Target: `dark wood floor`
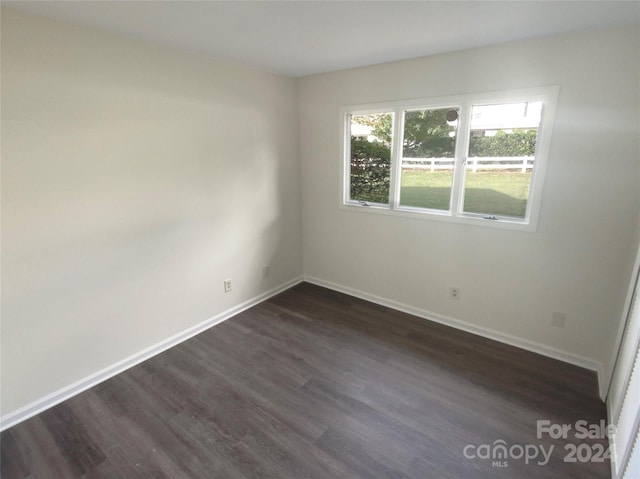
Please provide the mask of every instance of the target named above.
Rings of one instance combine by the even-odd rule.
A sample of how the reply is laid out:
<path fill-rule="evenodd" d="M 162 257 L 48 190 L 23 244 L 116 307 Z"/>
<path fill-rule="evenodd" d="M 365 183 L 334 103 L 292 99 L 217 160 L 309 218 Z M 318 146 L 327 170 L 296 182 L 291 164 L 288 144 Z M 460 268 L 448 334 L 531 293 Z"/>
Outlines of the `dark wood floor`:
<path fill-rule="evenodd" d="M 567 441 L 536 438 L 536 419 L 571 425 L 581 418 L 593 424 L 605 417 L 605 408 L 596 395 L 596 378 L 592 372 L 420 319 L 341 294 L 303 283 L 100 385 L 2 433 L 2 475 L 3 479 L 32 478 L 292 478 L 439 478 L 609 478 L 609 463 L 564 463 L 566 442 L 579 443 L 572 435 Z M 525 464 L 523 459 L 508 459 L 508 467 L 493 467 L 490 459 L 466 459 L 463 452 L 466 445 L 492 445 L 499 439 L 507 444 L 555 446 L 549 465 Z"/>

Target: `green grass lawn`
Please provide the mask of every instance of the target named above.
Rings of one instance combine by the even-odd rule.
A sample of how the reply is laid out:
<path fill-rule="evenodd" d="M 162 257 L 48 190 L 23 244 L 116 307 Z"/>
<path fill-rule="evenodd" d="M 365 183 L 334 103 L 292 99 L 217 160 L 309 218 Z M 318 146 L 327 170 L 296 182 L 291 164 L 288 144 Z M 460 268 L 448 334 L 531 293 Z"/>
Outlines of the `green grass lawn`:
<path fill-rule="evenodd" d="M 531 178 L 531 172 L 526 173 L 506 171 L 483 171 L 474 173 L 467 170 L 466 177 L 464 211 L 467 212 L 517 217 L 524 217 Z M 401 198 L 401 205 L 437 209 L 448 210 L 450 200 L 452 171 L 439 171 L 433 172 L 421 170 L 411 170 L 407 169 L 402 171 Z"/>

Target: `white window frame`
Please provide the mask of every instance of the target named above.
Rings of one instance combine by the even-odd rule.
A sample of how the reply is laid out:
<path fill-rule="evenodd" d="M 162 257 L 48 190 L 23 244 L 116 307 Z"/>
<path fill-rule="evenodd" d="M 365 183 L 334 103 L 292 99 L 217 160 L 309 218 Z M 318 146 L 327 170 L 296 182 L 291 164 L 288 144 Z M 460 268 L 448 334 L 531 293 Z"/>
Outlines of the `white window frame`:
<path fill-rule="evenodd" d="M 537 226 L 548 159 L 559 90 L 557 86 L 458 95 L 452 96 L 349 106 L 340 108 L 341 161 L 340 176 L 342 186 L 339 208 L 370 213 L 393 215 L 524 231 L 535 231 Z M 497 215 L 490 218 L 483 214 L 463 212 L 466 163 L 470 134 L 471 109 L 473 105 L 527 102 L 543 102 L 542 116 L 537 135 L 534 164 L 524 219 Z M 400 205 L 400 193 L 402 158 L 402 141 L 395 141 L 403 136 L 404 111 L 434 109 L 459 107 L 460 115 L 457 133 L 450 209 L 446 211 Z M 350 115 L 393 113 L 389 204 L 365 203 L 350 199 L 350 156 L 351 134 Z"/>

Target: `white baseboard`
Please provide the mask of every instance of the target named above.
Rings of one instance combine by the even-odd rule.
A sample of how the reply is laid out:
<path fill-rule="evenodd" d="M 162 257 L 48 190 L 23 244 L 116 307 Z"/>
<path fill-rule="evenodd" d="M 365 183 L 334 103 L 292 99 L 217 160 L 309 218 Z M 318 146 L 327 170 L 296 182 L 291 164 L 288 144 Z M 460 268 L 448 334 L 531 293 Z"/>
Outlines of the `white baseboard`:
<path fill-rule="evenodd" d="M 7 429 L 60 403 L 140 363 L 250 308 L 271 297 L 304 281 L 356 297 L 419 317 L 504 343 L 595 371 L 598 375 L 601 397 L 604 397 L 603 365 L 597 361 L 556 349 L 551 347 L 435 313 L 311 276 L 306 276 L 293 279 L 227 310 L 221 313 L 95 373 L 33 402 L 0 418 L 0 431 Z"/>
<path fill-rule="evenodd" d="M 212 327 L 303 281 L 303 277 L 298 277 L 233 307 L 135 354 L 84 378 L 43 397 L 0 418 L 0 431 L 7 429 L 64 401 L 118 374 L 166 350 L 175 346 Z"/>
<path fill-rule="evenodd" d="M 592 359 L 570 353 L 539 343 L 459 320 L 378 296 L 315 277 L 305 275 L 304 281 L 366 300 L 381 305 L 474 334 L 536 353 L 597 372 L 600 398 L 603 399 L 606 392 L 606 384 L 602 381 L 604 370 L 602 363 Z"/>

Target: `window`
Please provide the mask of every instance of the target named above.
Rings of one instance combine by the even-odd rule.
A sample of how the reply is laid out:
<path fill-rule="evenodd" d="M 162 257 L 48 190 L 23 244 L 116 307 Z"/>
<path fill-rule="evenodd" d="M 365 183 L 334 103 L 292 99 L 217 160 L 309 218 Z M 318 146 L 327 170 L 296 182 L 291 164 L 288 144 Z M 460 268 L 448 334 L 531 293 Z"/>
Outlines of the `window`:
<path fill-rule="evenodd" d="M 345 132 L 343 177 L 344 181 L 343 208 L 361 208 L 371 211 L 529 230 L 535 229 L 558 88 L 550 87 L 497 93 L 469 95 L 347 108 L 342 110 Z"/>
<path fill-rule="evenodd" d="M 409 110 L 403 112 L 402 160 L 401 171 L 400 205 L 412 207 L 446 211 L 450 210 L 455 156 L 457 119 L 459 115 L 459 107 L 448 108 Z M 450 122 L 447 117 L 457 118 Z"/>
<path fill-rule="evenodd" d="M 391 153 L 391 127 L 393 123 L 393 113 L 378 113 L 372 114 L 350 115 L 350 200 L 365 203 L 369 202 L 383 204 L 389 204 Z"/>

